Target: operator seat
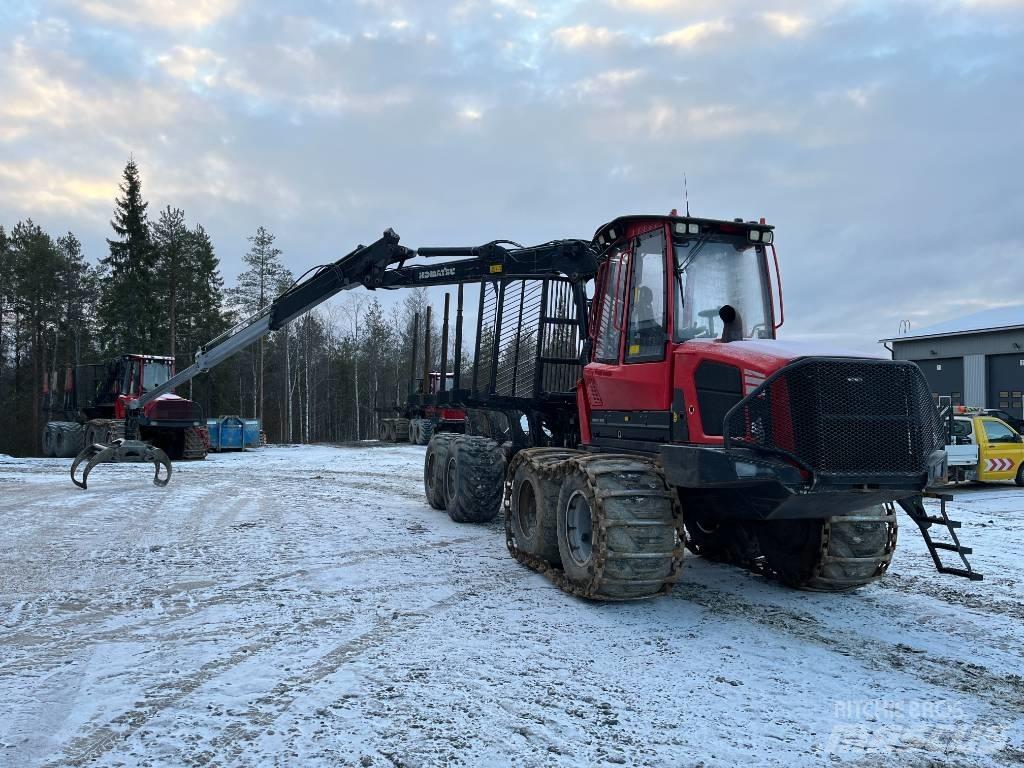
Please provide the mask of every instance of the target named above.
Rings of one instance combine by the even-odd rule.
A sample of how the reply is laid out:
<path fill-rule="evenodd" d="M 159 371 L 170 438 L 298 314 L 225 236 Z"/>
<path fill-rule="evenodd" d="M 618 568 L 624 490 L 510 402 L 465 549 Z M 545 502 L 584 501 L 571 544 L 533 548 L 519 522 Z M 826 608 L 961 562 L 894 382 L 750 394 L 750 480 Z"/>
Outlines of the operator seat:
<path fill-rule="evenodd" d="M 664 341 L 664 329 L 655 319 L 655 312 L 653 306 L 654 293 L 649 286 L 639 286 L 637 290 L 637 298 L 633 308 L 634 328 L 634 341 L 640 345 L 640 355 L 655 354 L 661 352 Z"/>

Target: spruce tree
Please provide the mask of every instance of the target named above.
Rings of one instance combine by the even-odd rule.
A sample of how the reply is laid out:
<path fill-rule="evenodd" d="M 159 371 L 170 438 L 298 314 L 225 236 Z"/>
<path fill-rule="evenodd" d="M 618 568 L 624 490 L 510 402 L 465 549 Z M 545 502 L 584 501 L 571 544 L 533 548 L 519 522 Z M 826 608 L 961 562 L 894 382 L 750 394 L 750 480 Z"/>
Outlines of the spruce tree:
<path fill-rule="evenodd" d="M 111 225 L 118 239 L 108 239 L 109 253 L 102 261 L 105 276 L 101 285 L 99 316 L 103 344 L 109 354 L 137 352 L 155 354 L 158 338 L 163 338 L 161 331 L 162 312 L 154 294 L 156 258 L 147 222 L 147 204 L 143 199 L 138 167 L 133 158 L 126 163 L 120 188 L 122 196 L 115 200 L 115 210 Z"/>
<path fill-rule="evenodd" d="M 171 356 L 175 357 L 177 352 L 179 309 L 183 278 L 189 266 L 186 262 L 189 235 L 183 209 L 167 207 L 159 213 L 158 220 L 150 226 L 150 236 L 154 252 L 155 266 L 155 286 L 162 317 L 166 319 L 164 343 L 159 345 Z"/>

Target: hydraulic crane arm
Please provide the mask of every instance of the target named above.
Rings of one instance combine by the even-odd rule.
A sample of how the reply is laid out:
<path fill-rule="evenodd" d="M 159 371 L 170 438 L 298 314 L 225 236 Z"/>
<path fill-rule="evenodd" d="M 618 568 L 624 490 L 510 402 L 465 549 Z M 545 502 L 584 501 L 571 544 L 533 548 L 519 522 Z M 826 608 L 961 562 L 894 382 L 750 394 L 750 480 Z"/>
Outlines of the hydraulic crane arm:
<path fill-rule="evenodd" d="M 263 310 L 238 324 L 197 351 L 194 364 L 128 405 L 135 410 L 212 368 L 269 333 L 277 330 L 342 291 L 357 287 L 391 289 L 479 282 L 497 277 L 514 278 L 564 275 L 574 280 L 587 280 L 596 274 L 596 255 L 588 242 L 579 240 L 560 240 L 537 246 L 508 248 L 499 242 L 472 247 L 410 249 L 399 245 L 399 235 L 389 228 L 380 239 L 368 246 L 360 246 L 335 262 L 320 268 L 308 279 L 294 285 Z M 405 261 L 416 256 L 430 258 L 451 258 L 456 260 L 428 265 L 405 265 Z"/>
<path fill-rule="evenodd" d="M 596 273 L 597 255 L 587 240 L 561 240 L 530 247 L 523 247 L 509 241 L 498 241 L 475 247 L 434 248 L 410 249 L 400 245 L 398 234 L 388 228 L 380 239 L 367 246 L 361 246 L 332 263 L 317 268 L 309 278 L 295 284 L 263 310 L 239 323 L 198 350 L 193 364 L 129 403 L 125 421 L 125 439 L 112 446 L 97 445 L 85 447 L 72 465 L 72 480 L 85 489 L 87 475 L 96 464 L 106 461 L 153 461 L 157 466 L 156 485 L 166 485 L 171 469 L 170 461 L 160 449 L 139 442 L 139 414 L 145 405 L 189 381 L 342 291 L 357 287 L 389 289 L 479 282 L 500 277 L 522 278 L 564 275 L 575 281 L 591 279 Z M 417 256 L 427 258 L 447 258 L 453 260 L 435 264 L 406 265 L 406 261 Z M 88 463 L 81 481 L 75 479 L 75 469 L 86 459 Z M 160 465 L 167 467 L 167 479 L 159 479 Z"/>
<path fill-rule="evenodd" d="M 361 245 L 332 264 L 321 267 L 308 279 L 291 287 L 263 310 L 241 322 L 202 347 L 196 352 L 195 363 L 130 403 L 128 407 L 136 412 L 148 403 L 186 383 L 199 374 L 208 371 L 231 356 L 344 290 L 362 286 L 368 287 L 378 280 L 388 266 L 409 259 L 415 252 L 399 245 L 399 236 L 389 228 L 381 238 L 368 246 Z M 126 424 L 126 434 L 132 439 L 138 439 L 132 436 Z"/>

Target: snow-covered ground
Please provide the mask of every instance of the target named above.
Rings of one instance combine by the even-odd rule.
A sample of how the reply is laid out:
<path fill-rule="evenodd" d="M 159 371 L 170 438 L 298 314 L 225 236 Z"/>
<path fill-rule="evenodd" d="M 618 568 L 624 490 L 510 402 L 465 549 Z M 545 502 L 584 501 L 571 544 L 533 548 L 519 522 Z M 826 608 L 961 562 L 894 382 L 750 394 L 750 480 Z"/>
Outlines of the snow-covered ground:
<path fill-rule="evenodd" d="M 795 593 L 756 576 L 691 557 L 672 596 L 640 603 L 592 604 L 567 596 L 507 556 L 501 524 L 461 526 L 425 505 L 421 485 L 422 448 L 367 445 L 355 448 L 273 448 L 177 465 L 169 488 L 155 489 L 146 466 L 100 466 L 84 492 L 72 486 L 63 460 L 0 460 L 0 765 L 227 765 L 250 766 L 586 765 L 1005 765 L 1024 762 L 1024 492 L 1010 485 L 963 490 L 952 508 L 986 581 L 974 583 L 935 574 L 914 525 L 904 518 L 895 566 L 883 581 L 850 595 Z"/>

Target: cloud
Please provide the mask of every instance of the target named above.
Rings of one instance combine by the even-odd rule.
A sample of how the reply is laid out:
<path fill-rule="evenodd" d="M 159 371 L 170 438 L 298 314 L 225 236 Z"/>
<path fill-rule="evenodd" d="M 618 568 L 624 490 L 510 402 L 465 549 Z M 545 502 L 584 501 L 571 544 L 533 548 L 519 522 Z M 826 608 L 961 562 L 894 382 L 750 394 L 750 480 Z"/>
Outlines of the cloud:
<path fill-rule="evenodd" d="M 631 11 L 658 12 L 681 9 L 686 5 L 685 0 L 610 0 L 609 4 L 613 7 Z"/>
<path fill-rule="evenodd" d="M 812 23 L 807 17 L 779 12 L 769 12 L 761 14 L 761 19 L 777 35 L 788 38 L 802 36 L 807 33 Z"/>
<path fill-rule="evenodd" d="M 644 74 L 644 70 L 639 68 L 625 70 L 617 69 L 604 71 L 575 83 L 575 90 L 582 95 L 606 95 L 611 92 L 618 90 L 629 84 L 633 83 Z"/>
<path fill-rule="evenodd" d="M 0 100 L 0 141 L 12 141 L 45 127 L 74 133 L 86 126 L 101 126 L 136 111 L 147 119 L 158 121 L 171 120 L 176 109 L 175 101 L 152 87 L 138 86 L 129 90 L 100 83 L 94 90 L 74 80 L 79 75 L 77 62 L 52 57 L 51 66 L 43 65 L 40 52 L 29 47 L 21 39 L 13 43 L 10 59 L 0 69 L 0 77 L 5 81 L 7 92 L 5 98 Z"/>
<path fill-rule="evenodd" d="M 118 2 L 111 0 L 81 0 L 76 7 L 98 21 L 131 26 L 147 26 L 171 29 L 202 29 L 215 23 L 234 11 L 238 5 L 238 0 L 134 0 Z"/>
<path fill-rule="evenodd" d="M 67 213 L 95 212 L 109 206 L 117 193 L 117 179 L 107 174 L 93 177 L 71 171 L 40 159 L 32 159 L 21 163 L 15 162 L 0 163 L 0 204 L 7 206 L 16 205 L 25 209 L 46 214 L 56 211 Z"/>
<path fill-rule="evenodd" d="M 116 184 L 129 153 L 138 158 L 151 211 L 175 204 L 212 233 L 230 282 L 257 222 L 277 232 L 289 265 L 298 273 L 393 225 L 410 245 L 482 243 L 501 235 L 526 243 L 582 234 L 623 212 L 662 212 L 682 205 L 682 173 L 688 175 L 691 210 L 707 216 L 767 216 L 776 225 L 785 281 L 788 333 L 849 333 L 875 339 L 895 330 L 895 315 L 937 306 L 952 293 L 966 302 L 1021 301 L 1014 281 L 991 281 L 1024 256 L 1015 234 L 1024 213 L 1024 195 L 1013 162 L 1024 127 L 1024 115 L 1006 95 L 1019 86 L 1024 25 L 1008 0 L 955 0 L 886 4 L 857 0 L 773 0 L 752 10 L 738 0 L 609 0 L 605 2 L 460 0 L 442 5 L 376 0 L 308 4 L 259 1 L 189 5 L 86 0 L 86 11 L 58 0 L 33 15 L 11 16 L 0 49 L 0 224 L 45 211 L 45 226 L 60 231 L 72 223 L 92 256 L 103 253 Z M 934 263 L 977 263 L 977 270 L 957 276 L 955 289 Z M 985 221 L 982 228 L 962 228 L 965 220 Z"/>
<path fill-rule="evenodd" d="M 558 44 L 567 48 L 576 48 L 602 46 L 610 45 L 622 36 L 606 27 L 595 27 L 584 23 L 574 26 L 557 28 L 552 33 L 552 37 Z"/>
<path fill-rule="evenodd" d="M 199 83 L 208 87 L 215 84 L 218 73 L 224 65 L 225 59 L 208 48 L 196 48 L 185 45 L 179 45 L 157 58 L 162 67 L 171 77 L 191 83 Z"/>
<path fill-rule="evenodd" d="M 667 101 L 658 101 L 645 111 L 629 117 L 628 123 L 634 131 L 665 140 L 720 140 L 752 134 L 778 133 L 794 127 L 794 121 L 762 110 L 752 110 L 729 104 L 717 103 L 686 107 L 682 107 Z"/>
<path fill-rule="evenodd" d="M 715 37 L 732 31 L 732 24 L 724 19 L 698 22 L 671 31 L 654 38 L 654 44 L 679 49 L 691 49 Z"/>
<path fill-rule="evenodd" d="M 969 8 L 1024 10 L 1024 0 L 960 0 L 961 4 Z"/>

